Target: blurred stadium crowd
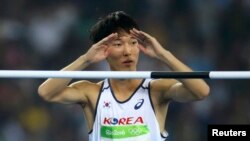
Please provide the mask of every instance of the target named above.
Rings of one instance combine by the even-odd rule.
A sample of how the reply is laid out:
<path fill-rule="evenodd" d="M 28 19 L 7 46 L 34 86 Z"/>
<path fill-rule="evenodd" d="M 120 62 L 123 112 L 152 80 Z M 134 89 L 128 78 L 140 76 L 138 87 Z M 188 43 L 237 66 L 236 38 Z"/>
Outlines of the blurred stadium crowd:
<path fill-rule="evenodd" d="M 196 71 L 229 70 L 250 70 L 250 0 L 113 0 L 98 1 L 88 0 L 0 0 L 0 69 L 45 70 L 59 70 L 87 51 L 91 44 L 88 37 L 90 27 L 101 17 L 113 11 L 122 10 L 134 17 L 143 30 L 154 36 L 161 42 L 163 46 Z M 44 102 L 37 94 L 37 88 L 43 79 L 0 79 L 0 141 L 87 141 L 88 133 L 81 108 L 76 105 L 64 105 Z M 211 88 L 211 95 L 205 100 L 192 103 L 171 103 L 167 118 L 166 127 L 170 135 L 167 141 L 197 141 L 206 140 L 207 124 L 250 124 L 250 87 L 250 80 L 206 80 Z M 167 66 L 142 54 L 140 57 L 139 70 L 168 70 Z M 108 65 L 104 62 L 89 66 L 88 70 L 109 70 Z"/>

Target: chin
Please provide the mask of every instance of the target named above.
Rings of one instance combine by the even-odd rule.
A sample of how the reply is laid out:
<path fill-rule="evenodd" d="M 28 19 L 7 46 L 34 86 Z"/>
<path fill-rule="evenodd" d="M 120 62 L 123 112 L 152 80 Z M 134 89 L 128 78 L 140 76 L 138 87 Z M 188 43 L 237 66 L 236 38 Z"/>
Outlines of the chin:
<path fill-rule="evenodd" d="M 128 66 L 124 65 L 126 66 L 123 65 L 122 66 L 116 67 L 110 67 L 110 70 L 113 71 L 135 71 L 138 69 L 133 65 L 126 65 Z"/>
<path fill-rule="evenodd" d="M 123 69 L 125 70 L 123 71 L 136 71 L 136 69 L 135 68 L 128 67 Z"/>
<path fill-rule="evenodd" d="M 116 69 L 110 69 L 113 71 L 136 71 L 136 69 L 127 67 L 122 67 L 124 68 Z"/>

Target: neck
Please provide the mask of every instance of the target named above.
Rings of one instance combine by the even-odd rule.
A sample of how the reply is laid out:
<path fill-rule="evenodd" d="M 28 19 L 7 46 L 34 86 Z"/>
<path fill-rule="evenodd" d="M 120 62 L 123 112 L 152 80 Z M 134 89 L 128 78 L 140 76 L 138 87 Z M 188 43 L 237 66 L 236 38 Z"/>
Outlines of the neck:
<path fill-rule="evenodd" d="M 112 83 L 115 83 L 119 85 L 122 84 L 120 85 L 124 84 L 131 83 L 131 84 L 142 80 L 140 79 L 110 79 L 111 84 Z"/>
<path fill-rule="evenodd" d="M 110 82 L 113 87 L 121 87 L 119 88 L 129 87 L 129 88 L 138 86 L 141 82 L 142 80 L 142 79 L 110 79 Z"/>
<path fill-rule="evenodd" d="M 109 66 L 111 71 L 137 71 L 137 68 L 135 67 L 131 67 L 120 69 L 122 68 L 118 68 L 112 67 L 111 65 Z"/>
<path fill-rule="evenodd" d="M 115 97 L 120 101 L 123 101 L 128 99 L 135 91 L 141 83 L 142 81 L 142 79 L 111 79 L 110 82 L 110 84 L 114 93 Z"/>

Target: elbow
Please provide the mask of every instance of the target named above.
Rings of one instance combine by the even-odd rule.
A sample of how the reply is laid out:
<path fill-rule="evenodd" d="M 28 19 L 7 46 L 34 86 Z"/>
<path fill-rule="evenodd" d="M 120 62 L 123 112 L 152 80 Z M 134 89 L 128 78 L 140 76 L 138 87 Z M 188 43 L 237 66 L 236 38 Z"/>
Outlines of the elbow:
<path fill-rule="evenodd" d="M 38 95 L 44 100 L 50 102 L 51 101 L 51 97 L 50 97 L 48 92 L 45 90 L 44 90 L 42 86 L 39 86 L 38 91 Z"/>
<path fill-rule="evenodd" d="M 202 100 L 208 97 L 210 93 L 210 88 L 207 84 L 205 87 L 199 90 L 199 94 L 197 96 L 198 100 Z"/>

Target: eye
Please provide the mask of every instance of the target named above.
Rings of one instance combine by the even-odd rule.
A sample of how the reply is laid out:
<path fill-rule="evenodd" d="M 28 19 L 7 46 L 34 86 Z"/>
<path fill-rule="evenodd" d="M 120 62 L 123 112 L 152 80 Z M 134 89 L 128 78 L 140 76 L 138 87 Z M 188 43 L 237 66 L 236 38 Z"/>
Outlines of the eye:
<path fill-rule="evenodd" d="M 122 45 L 121 43 L 115 43 L 112 45 L 118 47 Z"/>
<path fill-rule="evenodd" d="M 118 47 L 122 46 L 122 42 L 119 40 L 115 40 L 117 41 L 113 41 L 112 46 L 117 47 Z"/>
<path fill-rule="evenodd" d="M 137 41 L 133 41 L 132 44 L 137 44 Z"/>
<path fill-rule="evenodd" d="M 134 40 L 130 43 L 133 45 L 137 45 L 138 43 L 138 41 L 136 40 Z"/>

